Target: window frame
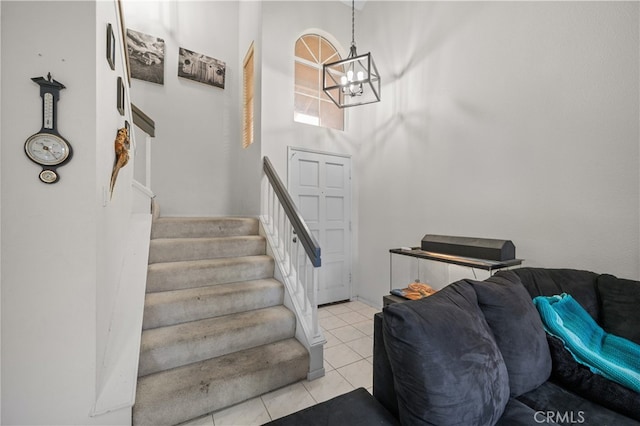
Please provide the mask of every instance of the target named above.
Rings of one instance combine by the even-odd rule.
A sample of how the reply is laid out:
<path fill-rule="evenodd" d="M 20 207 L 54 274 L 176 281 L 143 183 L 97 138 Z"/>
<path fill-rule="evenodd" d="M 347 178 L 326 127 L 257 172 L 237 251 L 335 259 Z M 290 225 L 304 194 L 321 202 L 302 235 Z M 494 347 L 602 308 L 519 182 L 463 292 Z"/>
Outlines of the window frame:
<path fill-rule="evenodd" d="M 243 61 L 243 116 L 242 121 L 243 125 L 242 132 L 242 144 L 243 148 L 247 148 L 255 141 L 255 125 L 254 121 L 255 117 L 255 53 L 254 42 L 252 42 L 247 52 Z"/>
<path fill-rule="evenodd" d="M 299 36 L 294 43 L 294 93 L 293 118 L 295 122 L 336 130 L 344 131 L 346 126 L 346 119 L 344 110 L 337 107 L 323 91 L 322 86 L 323 64 L 334 62 L 342 59 L 339 49 L 328 38 L 317 32 L 309 31 Z M 305 82 L 299 74 L 298 64 L 313 69 L 317 74 L 317 86 L 311 90 L 310 79 Z M 302 43 L 307 50 L 301 54 L 306 53 L 313 61 L 305 57 L 298 56 L 298 43 Z M 308 114 L 310 108 L 304 109 L 299 107 L 303 102 L 311 107 L 315 104 L 315 114 Z M 317 42 L 317 50 L 306 41 L 307 37 L 314 37 Z M 325 55 L 322 48 L 330 47 L 329 54 Z M 333 116 L 334 120 L 330 120 Z"/>

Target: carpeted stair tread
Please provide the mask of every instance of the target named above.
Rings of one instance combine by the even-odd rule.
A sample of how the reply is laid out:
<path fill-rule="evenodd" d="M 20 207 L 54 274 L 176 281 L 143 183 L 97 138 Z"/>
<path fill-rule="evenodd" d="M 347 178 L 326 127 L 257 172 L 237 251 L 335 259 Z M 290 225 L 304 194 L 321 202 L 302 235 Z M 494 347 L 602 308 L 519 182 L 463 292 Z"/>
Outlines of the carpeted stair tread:
<path fill-rule="evenodd" d="M 308 351 L 296 340 L 292 338 L 253 348 L 143 377 L 138 379 L 136 404 L 133 408 L 133 425 L 169 425 L 186 421 L 243 401 L 305 378 L 308 370 Z"/>
<path fill-rule="evenodd" d="M 257 218 L 228 217 L 162 217 L 154 220 L 151 235 L 151 239 L 164 238 L 182 238 L 205 237 L 220 237 L 246 235 L 257 235 L 259 227 Z"/>
<path fill-rule="evenodd" d="M 273 277 L 274 269 L 274 261 L 270 256 L 264 255 L 257 256 L 244 256 L 240 257 L 159 263 L 149 265 L 147 279 L 147 293 L 199 287 L 249 280 L 269 278 Z"/>
<path fill-rule="evenodd" d="M 259 309 L 283 304 L 284 290 L 283 284 L 274 279 L 261 279 L 179 290 L 151 293 L 146 294 L 143 326 L 143 330 L 208 318 L 216 317 L 244 311 Z"/>
<path fill-rule="evenodd" d="M 169 326 L 146 330 L 142 333 L 142 337 L 138 375 L 143 376 L 204 360 L 294 337 L 296 324 L 295 315 L 284 305 L 266 308 Z"/>
<path fill-rule="evenodd" d="M 216 258 L 261 255 L 266 254 L 266 243 L 264 237 L 256 235 L 248 236 L 217 237 L 197 238 L 164 238 L 151 240 L 149 252 L 149 264 L 165 262 L 170 262 L 192 260 L 212 259 Z"/>

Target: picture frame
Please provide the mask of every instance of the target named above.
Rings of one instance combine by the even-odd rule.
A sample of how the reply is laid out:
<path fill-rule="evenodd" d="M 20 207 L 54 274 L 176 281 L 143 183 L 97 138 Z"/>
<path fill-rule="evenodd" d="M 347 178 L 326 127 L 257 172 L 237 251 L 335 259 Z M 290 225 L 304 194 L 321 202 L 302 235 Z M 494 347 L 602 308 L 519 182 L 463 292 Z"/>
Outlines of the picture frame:
<path fill-rule="evenodd" d="M 178 76 L 223 89 L 225 88 L 226 62 L 180 47 L 179 49 Z"/>
<path fill-rule="evenodd" d="M 115 35 L 111 23 L 108 23 L 106 33 L 106 58 L 109 65 L 112 70 L 115 70 L 115 49 L 116 45 L 115 40 Z"/>
<path fill-rule="evenodd" d="M 131 77 L 137 79 L 157 84 L 164 85 L 165 42 L 162 38 L 127 28 L 126 48 L 128 53 Z"/>
<path fill-rule="evenodd" d="M 117 80 L 117 110 L 119 111 L 120 115 L 124 116 L 125 112 L 125 106 L 124 108 L 125 100 L 125 90 L 123 81 L 122 77 L 119 76 Z"/>

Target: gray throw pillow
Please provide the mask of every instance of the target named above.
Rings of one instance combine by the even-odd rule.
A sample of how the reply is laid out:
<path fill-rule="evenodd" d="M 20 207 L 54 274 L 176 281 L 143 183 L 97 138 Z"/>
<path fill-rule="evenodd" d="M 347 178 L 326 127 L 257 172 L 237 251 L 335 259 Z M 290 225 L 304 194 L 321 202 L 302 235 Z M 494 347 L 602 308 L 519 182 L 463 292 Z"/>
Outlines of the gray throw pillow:
<path fill-rule="evenodd" d="M 486 320 L 494 334 L 497 344 L 503 356 L 509 376 L 510 392 L 512 397 L 516 397 L 536 388 L 549 379 L 551 372 L 552 362 L 548 344 L 542 322 L 529 294 L 521 282 L 518 276 L 512 272 L 505 272 L 498 276 L 494 276 L 484 281 L 478 281 L 468 280 L 473 286 L 477 294 L 478 302 Z"/>
<path fill-rule="evenodd" d="M 618 278 L 612 275 L 604 274 L 598 277 L 597 286 L 601 301 L 601 309 L 600 324 L 604 330 L 612 334 L 625 338 L 634 342 L 640 345 L 640 282 Z"/>
<path fill-rule="evenodd" d="M 384 309 L 383 322 L 384 341 L 393 373 L 398 402 L 400 422 L 404 425 L 434 425 L 443 426 L 494 425 L 501 416 L 509 399 L 509 381 L 504 361 L 491 332 L 478 305 L 475 292 L 470 284 L 464 281 L 459 281 L 446 287 L 430 297 L 419 300 L 393 304 Z"/>

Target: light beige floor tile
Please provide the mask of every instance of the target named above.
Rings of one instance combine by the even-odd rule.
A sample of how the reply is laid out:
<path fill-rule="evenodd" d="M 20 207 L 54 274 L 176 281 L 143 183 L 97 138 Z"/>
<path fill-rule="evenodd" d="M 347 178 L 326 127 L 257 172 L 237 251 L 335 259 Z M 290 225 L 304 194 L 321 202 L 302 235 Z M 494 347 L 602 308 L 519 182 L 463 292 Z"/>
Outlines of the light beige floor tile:
<path fill-rule="evenodd" d="M 261 398 L 257 397 L 247 401 L 228 408 L 212 414 L 215 426 L 234 426 L 241 425 L 246 426 L 261 425 L 270 421 L 271 419 Z"/>
<path fill-rule="evenodd" d="M 364 359 L 368 360 L 367 361 L 373 365 L 373 356 L 371 356 Z"/>
<path fill-rule="evenodd" d="M 294 384 L 263 395 L 262 399 L 272 420 L 279 418 L 306 408 L 316 403 L 314 399 L 301 382 Z"/>
<path fill-rule="evenodd" d="M 363 359 L 358 353 L 354 351 L 345 344 L 341 344 L 327 349 L 324 352 L 324 357 L 333 367 L 337 369 L 344 366 L 354 362 Z"/>
<path fill-rule="evenodd" d="M 346 343 L 346 344 L 363 358 L 371 357 L 373 354 L 373 340 L 370 336 L 366 336 Z"/>
<path fill-rule="evenodd" d="M 336 314 L 336 316 L 344 321 L 349 324 L 352 324 L 362 322 L 372 318 L 373 317 L 370 318 L 364 315 L 359 314 L 361 313 L 351 311 L 351 312 L 344 313 L 340 314 Z"/>
<path fill-rule="evenodd" d="M 344 304 L 344 305 L 353 311 L 358 311 L 362 309 L 369 308 L 370 306 L 360 301 L 351 301 Z"/>
<path fill-rule="evenodd" d="M 334 329 L 330 332 L 338 339 L 344 343 L 361 338 L 367 336 L 354 327 L 350 325 L 346 325 L 346 326 Z"/>
<path fill-rule="evenodd" d="M 352 325 L 353 327 L 357 329 L 364 334 L 368 336 L 373 336 L 374 332 L 374 324 L 373 320 L 368 320 L 366 321 L 360 322 Z"/>
<path fill-rule="evenodd" d="M 325 374 L 330 371 L 333 371 L 334 369 L 334 367 L 325 359 L 323 359 L 323 366 L 325 370 Z"/>
<path fill-rule="evenodd" d="M 325 330 L 331 330 L 335 328 L 342 327 L 348 325 L 346 322 L 340 319 L 335 316 L 330 316 L 332 317 L 328 317 L 320 319 L 319 320 L 320 326 Z"/>
<path fill-rule="evenodd" d="M 359 361 L 337 369 L 338 372 L 355 388 L 362 387 L 367 388 L 372 387 L 373 383 L 372 377 L 373 373 L 373 367 L 370 363 L 363 359 L 364 360 Z"/>
<path fill-rule="evenodd" d="M 335 346 L 343 342 L 336 337 L 331 331 L 325 330 L 324 329 L 323 334 L 326 340 L 326 342 L 324 346 L 325 349 Z"/>
<path fill-rule="evenodd" d="M 208 414 L 208 415 L 182 423 L 177 426 L 214 426 L 212 414 Z"/>
<path fill-rule="evenodd" d="M 367 317 L 369 319 L 373 319 L 373 316 L 377 313 L 382 312 L 380 311 L 382 310 L 371 307 L 368 306 L 355 312 Z"/>
<path fill-rule="evenodd" d="M 321 309 L 318 309 L 318 319 L 326 318 L 327 317 L 334 316 L 334 314 L 323 308 L 319 308 Z"/>
<path fill-rule="evenodd" d="M 344 313 L 352 311 L 345 305 L 347 304 L 337 304 L 335 305 L 331 305 L 321 308 L 326 310 L 335 315 L 341 314 Z"/>
<path fill-rule="evenodd" d="M 354 388 L 344 377 L 334 370 L 326 373 L 324 377 L 311 381 L 303 382 L 305 387 L 316 401 L 318 403 L 323 402 L 334 397 L 348 392 L 354 389 Z"/>
<path fill-rule="evenodd" d="M 367 390 L 372 396 L 373 394 L 373 387 L 369 387 L 371 388 L 367 388 Z"/>

